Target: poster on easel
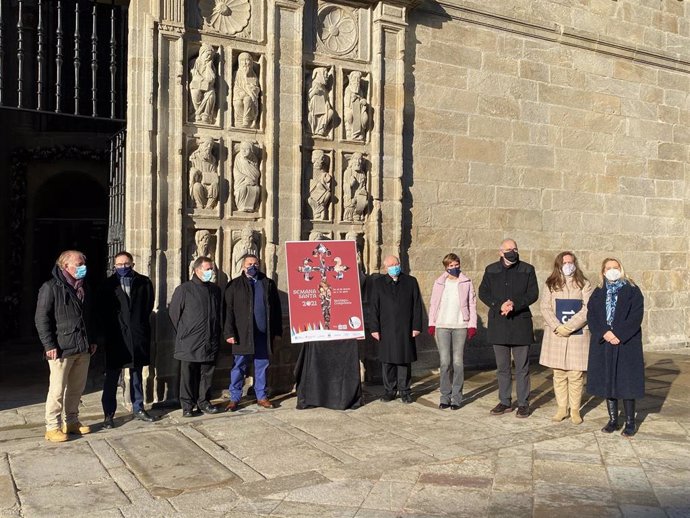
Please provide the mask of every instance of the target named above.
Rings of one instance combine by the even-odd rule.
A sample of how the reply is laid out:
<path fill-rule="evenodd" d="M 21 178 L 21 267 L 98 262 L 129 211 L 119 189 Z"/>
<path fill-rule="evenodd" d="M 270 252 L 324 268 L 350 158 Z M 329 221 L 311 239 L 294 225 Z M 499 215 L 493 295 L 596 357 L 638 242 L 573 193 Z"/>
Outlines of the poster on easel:
<path fill-rule="evenodd" d="M 356 245 L 354 240 L 325 240 L 321 241 L 290 241 L 285 243 L 291 342 L 296 343 L 315 341 L 330 341 L 348 339 L 363 339 L 365 335 Z"/>

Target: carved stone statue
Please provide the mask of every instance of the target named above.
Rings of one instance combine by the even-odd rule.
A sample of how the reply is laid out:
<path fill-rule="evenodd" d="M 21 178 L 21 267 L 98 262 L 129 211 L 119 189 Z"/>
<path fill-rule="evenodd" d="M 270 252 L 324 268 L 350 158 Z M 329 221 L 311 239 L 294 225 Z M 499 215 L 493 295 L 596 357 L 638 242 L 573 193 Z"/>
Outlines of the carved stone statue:
<path fill-rule="evenodd" d="M 344 173 L 343 184 L 343 199 L 344 213 L 343 217 L 344 221 L 364 221 L 369 201 L 369 194 L 367 188 L 367 177 L 362 154 L 357 152 L 352 154 L 347 168 Z"/>
<path fill-rule="evenodd" d="M 240 237 L 233 247 L 231 261 L 232 259 L 232 278 L 235 278 L 241 274 L 243 263 L 243 257 L 248 254 L 252 254 L 259 257 L 259 248 L 254 236 L 254 231 L 249 228 L 244 228 L 241 232 Z"/>
<path fill-rule="evenodd" d="M 363 234 L 358 232 L 352 231 L 348 231 L 344 239 L 354 240 L 356 245 L 356 258 L 359 270 L 363 273 L 365 271 L 362 254 L 363 250 Z"/>
<path fill-rule="evenodd" d="M 258 77 L 254 69 L 255 62 L 249 53 L 244 52 L 239 54 L 238 59 L 238 69 L 235 77 L 232 100 L 234 112 L 234 126 L 242 128 L 257 128 L 259 111 L 259 103 L 261 94 L 261 90 Z"/>
<path fill-rule="evenodd" d="M 217 170 L 217 161 L 213 154 L 214 141 L 210 138 L 203 138 L 200 143 L 198 149 L 191 154 L 189 159 L 190 165 L 189 173 L 190 185 L 190 193 L 193 208 L 198 209 L 214 209 L 218 203 L 219 193 L 219 180 Z"/>
<path fill-rule="evenodd" d="M 245 212 L 255 212 L 261 197 L 261 191 L 260 182 L 261 174 L 259 167 L 258 160 L 254 151 L 254 145 L 250 142 L 240 142 L 238 153 L 235 158 L 233 170 L 233 189 L 235 205 L 237 210 Z"/>
<path fill-rule="evenodd" d="M 312 73 L 312 83 L 308 93 L 308 111 L 307 118 L 312 134 L 323 136 L 327 136 L 334 116 L 334 110 L 330 100 L 329 79 L 331 76 L 329 69 L 324 67 L 316 67 Z"/>
<path fill-rule="evenodd" d="M 189 86 L 191 100 L 194 110 L 194 118 L 195 122 L 214 123 L 215 115 L 216 96 L 215 87 L 217 76 L 214 61 L 215 52 L 212 46 L 208 44 L 202 44 L 199 54 L 191 70 L 191 78 Z"/>
<path fill-rule="evenodd" d="M 358 71 L 352 71 L 348 76 L 349 82 L 344 92 L 344 118 L 346 138 L 354 140 L 365 140 L 367 132 L 369 128 L 369 114 L 370 108 L 369 104 L 364 97 L 361 88 L 361 81 L 362 73 Z"/>
<path fill-rule="evenodd" d="M 310 183 L 310 188 L 308 202 L 312 210 L 312 218 L 315 220 L 325 220 L 329 219 L 329 208 L 332 195 L 332 191 L 333 175 L 329 172 L 328 161 L 328 157 L 320 150 L 314 150 L 311 157 L 313 174 Z"/>
<path fill-rule="evenodd" d="M 312 230 L 309 235 L 308 238 L 309 241 L 316 241 L 331 240 L 330 236 L 320 231 L 316 230 Z"/>
<path fill-rule="evenodd" d="M 200 257 L 209 257 L 215 261 L 215 254 L 211 247 L 212 235 L 211 231 L 203 229 L 195 231 L 195 243 L 196 247 L 192 255 L 189 267 L 189 275 L 191 279 L 194 273 L 193 264 L 196 259 Z M 214 278 L 216 274 L 216 267 L 214 263 Z"/>

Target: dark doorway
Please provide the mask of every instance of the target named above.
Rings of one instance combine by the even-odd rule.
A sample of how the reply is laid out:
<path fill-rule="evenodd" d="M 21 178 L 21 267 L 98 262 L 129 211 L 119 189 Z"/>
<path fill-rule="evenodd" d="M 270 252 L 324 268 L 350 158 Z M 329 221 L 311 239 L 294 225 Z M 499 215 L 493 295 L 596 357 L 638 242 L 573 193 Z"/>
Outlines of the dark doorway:
<path fill-rule="evenodd" d="M 90 284 L 94 286 L 104 279 L 107 266 L 107 238 L 108 196 L 105 184 L 106 172 L 102 183 L 89 174 L 71 171 L 61 173 L 48 180 L 38 191 L 35 201 L 34 242 L 32 261 L 33 278 L 36 285 L 32 292 L 36 293 L 41 284 L 49 278 L 55 260 L 61 252 L 67 249 L 78 249 L 87 255 L 88 277 Z"/>

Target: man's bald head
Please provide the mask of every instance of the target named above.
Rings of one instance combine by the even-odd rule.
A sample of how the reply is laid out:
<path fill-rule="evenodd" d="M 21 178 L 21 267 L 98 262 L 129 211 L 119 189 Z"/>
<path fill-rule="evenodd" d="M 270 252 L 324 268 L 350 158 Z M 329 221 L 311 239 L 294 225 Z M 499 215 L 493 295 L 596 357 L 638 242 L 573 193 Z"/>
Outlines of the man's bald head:
<path fill-rule="evenodd" d="M 384 258 L 383 263 L 386 268 L 400 264 L 400 262 L 399 258 L 393 255 L 389 255 Z"/>

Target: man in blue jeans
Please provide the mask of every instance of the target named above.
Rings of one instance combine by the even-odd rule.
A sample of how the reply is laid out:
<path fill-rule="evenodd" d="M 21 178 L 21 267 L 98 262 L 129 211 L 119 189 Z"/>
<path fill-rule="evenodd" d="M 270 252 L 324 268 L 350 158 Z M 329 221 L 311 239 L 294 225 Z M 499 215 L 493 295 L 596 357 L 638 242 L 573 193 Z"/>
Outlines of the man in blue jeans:
<path fill-rule="evenodd" d="M 228 284 L 225 293 L 226 310 L 224 330 L 224 337 L 227 343 L 231 344 L 234 358 L 229 389 L 231 400 L 226 409 L 235 412 L 241 399 L 244 381 L 251 361 L 254 366 L 254 387 L 258 405 L 264 408 L 274 407 L 268 398 L 266 375 L 273 342 L 276 337 L 282 335 L 282 312 L 276 284 L 259 270 L 259 260 L 254 254 L 248 254 L 243 259 L 242 273 Z"/>
<path fill-rule="evenodd" d="M 102 396 L 104 419 L 103 427 L 107 429 L 114 426 L 113 418 L 117 407 L 116 394 L 122 369 L 128 367 L 130 376 L 130 394 L 134 417 L 145 422 L 151 422 L 155 419 L 147 413 L 144 407 L 144 397 L 142 383 L 142 368 L 149 364 L 151 335 L 150 318 L 154 302 L 154 294 L 151 279 L 133 270 L 134 264 L 133 257 L 129 252 L 123 251 L 117 254 L 114 261 L 114 272 L 104 283 L 99 293 L 98 304 L 106 355 L 106 372 Z"/>

